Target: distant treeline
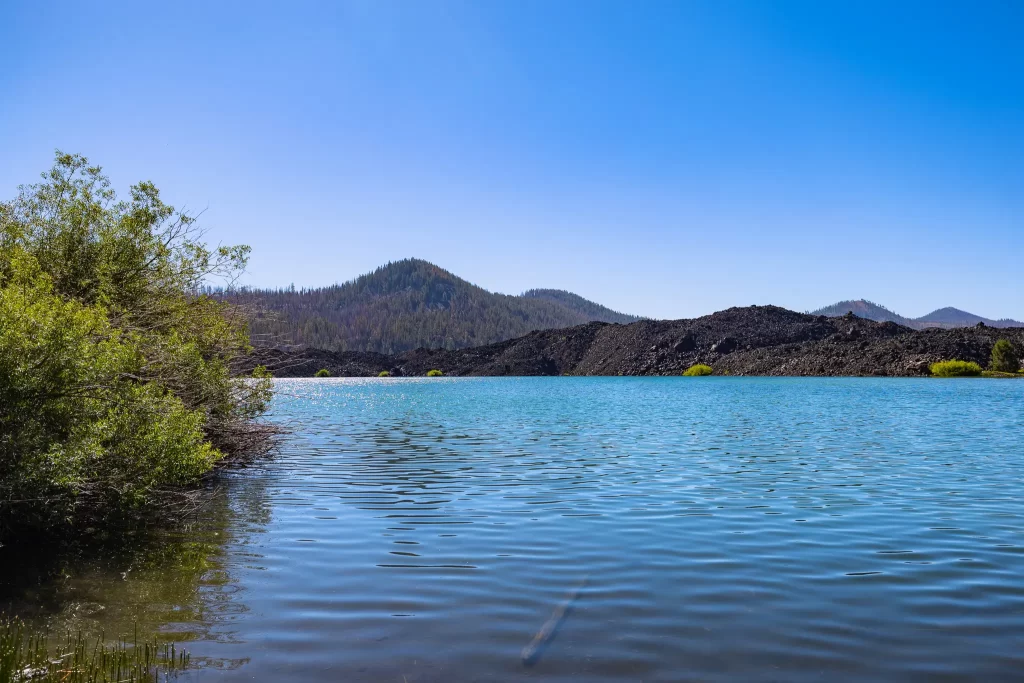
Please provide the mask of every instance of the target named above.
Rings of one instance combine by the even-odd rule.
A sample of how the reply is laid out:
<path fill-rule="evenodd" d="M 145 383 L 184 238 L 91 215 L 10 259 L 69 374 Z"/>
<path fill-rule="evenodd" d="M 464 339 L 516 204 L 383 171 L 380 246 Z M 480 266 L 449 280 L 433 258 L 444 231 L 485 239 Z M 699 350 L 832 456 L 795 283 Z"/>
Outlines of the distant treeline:
<path fill-rule="evenodd" d="M 569 292 L 558 290 L 532 290 L 519 296 L 490 293 L 426 261 L 409 259 L 388 264 L 345 284 L 313 289 L 243 289 L 217 293 L 222 297 L 249 310 L 253 343 L 270 345 L 297 344 L 338 351 L 373 351 L 391 354 L 421 347 L 453 349 L 482 345 L 521 336 L 534 330 L 574 326 L 594 320 L 623 323 L 635 321 L 636 317 L 618 313 Z"/>

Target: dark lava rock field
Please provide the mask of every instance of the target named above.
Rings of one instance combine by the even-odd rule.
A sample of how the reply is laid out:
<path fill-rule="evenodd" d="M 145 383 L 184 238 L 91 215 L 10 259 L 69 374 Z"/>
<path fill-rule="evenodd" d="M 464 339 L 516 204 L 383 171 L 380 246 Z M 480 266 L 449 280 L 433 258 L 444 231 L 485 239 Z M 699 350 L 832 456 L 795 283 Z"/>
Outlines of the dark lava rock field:
<path fill-rule="evenodd" d="M 391 356 L 376 353 L 332 352 L 316 349 L 259 349 L 251 362 L 265 364 L 276 377 L 306 377 L 326 368 L 333 376 L 376 376 L 385 369 L 395 376 L 424 376 L 428 370 L 437 369 L 450 376 L 650 375 L 677 375 L 696 362 L 710 365 L 716 375 L 811 376 L 927 376 L 930 362 L 955 359 L 973 361 L 987 367 L 993 344 L 1002 337 L 1010 340 L 1019 351 L 1024 351 L 1024 329 L 983 327 L 916 330 L 890 322 L 880 323 L 850 315 L 831 317 L 808 315 L 773 306 L 731 308 L 702 318 L 667 321 L 641 321 L 629 324 L 591 323 L 570 328 L 537 331 L 508 341 L 463 350 L 419 349 Z"/>

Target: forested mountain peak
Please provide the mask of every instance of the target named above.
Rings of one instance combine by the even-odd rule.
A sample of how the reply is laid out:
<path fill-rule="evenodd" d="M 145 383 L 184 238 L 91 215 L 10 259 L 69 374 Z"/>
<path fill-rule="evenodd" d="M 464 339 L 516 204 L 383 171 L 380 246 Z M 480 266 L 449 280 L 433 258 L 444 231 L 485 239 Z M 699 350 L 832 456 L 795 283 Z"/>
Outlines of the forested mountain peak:
<path fill-rule="evenodd" d="M 535 330 L 568 327 L 592 321 L 627 323 L 638 318 L 616 312 L 565 290 L 538 289 L 516 296 L 489 292 L 428 261 L 410 258 L 387 264 L 343 284 L 320 288 L 296 290 L 246 289 L 225 293 L 223 297 L 253 310 L 252 332 L 258 344 L 298 344 L 333 350 L 373 351 L 395 353 L 420 347 L 453 349 L 481 345 L 518 337 Z"/>
<path fill-rule="evenodd" d="M 857 300 L 845 300 L 812 312 L 812 314 L 833 317 L 844 315 L 849 312 L 853 312 L 856 316 L 878 322 L 893 322 L 907 326 L 913 326 L 913 321 L 898 314 L 883 306 L 864 299 Z"/>
<path fill-rule="evenodd" d="M 458 291 L 464 289 L 484 290 L 429 262 L 420 259 L 411 258 L 389 263 L 340 286 L 339 290 L 349 290 L 353 296 L 387 296 L 412 292 L 420 292 L 422 296 L 420 303 L 428 307 L 448 307 Z"/>

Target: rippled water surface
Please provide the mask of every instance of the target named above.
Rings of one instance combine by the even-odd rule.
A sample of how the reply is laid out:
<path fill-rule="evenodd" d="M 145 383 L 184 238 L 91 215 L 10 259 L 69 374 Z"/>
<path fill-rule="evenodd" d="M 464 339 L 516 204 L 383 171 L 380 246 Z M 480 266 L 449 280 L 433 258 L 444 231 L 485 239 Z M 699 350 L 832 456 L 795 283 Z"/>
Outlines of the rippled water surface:
<path fill-rule="evenodd" d="M 28 617 L 116 629 L 134 619 L 188 643 L 201 668 L 186 675 L 190 680 L 498 681 L 530 678 L 557 681 L 1012 679 L 1024 676 L 1024 382 L 988 380 L 681 378 L 502 378 L 496 379 L 281 380 L 272 418 L 292 428 L 279 455 L 264 465 L 231 475 L 193 525 L 127 551 L 32 564 L 4 583 L 8 607 Z"/>

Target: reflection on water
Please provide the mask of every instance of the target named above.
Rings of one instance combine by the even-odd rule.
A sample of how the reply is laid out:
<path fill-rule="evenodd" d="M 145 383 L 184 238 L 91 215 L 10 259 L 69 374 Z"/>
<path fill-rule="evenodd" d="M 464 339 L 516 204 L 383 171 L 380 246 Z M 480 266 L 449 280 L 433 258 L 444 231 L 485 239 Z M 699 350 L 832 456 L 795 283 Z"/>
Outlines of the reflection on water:
<path fill-rule="evenodd" d="M 183 640 L 211 666 L 189 674 L 190 679 L 294 681 L 646 680 L 900 680 L 938 677 L 1007 679 L 1024 669 L 1024 414 L 1024 382 L 863 379 L 500 378 L 502 379 L 279 380 L 273 418 L 293 428 L 281 452 L 266 467 L 233 475 L 192 528 L 158 535 L 114 556 L 86 557 L 2 575 L 0 596 L 19 613 L 114 630 L 134 618 Z"/>
<path fill-rule="evenodd" d="M 43 540 L 19 537 L 0 547 L 0 612 L 19 615 L 29 622 L 58 636 L 68 631 L 113 636 L 132 633 L 137 625 L 142 635 L 179 643 L 206 641 L 226 643 L 239 641 L 233 624 L 249 610 L 244 602 L 244 588 L 234 580 L 228 555 L 243 557 L 271 518 L 262 479 L 229 477 L 225 486 L 202 492 L 198 510 L 176 520 L 166 520 L 110 532 L 88 528 L 76 538 Z M 194 667 L 234 668 L 245 663 L 249 657 L 202 657 L 192 657 Z M 259 554 L 248 554 L 254 564 L 258 564 Z"/>

